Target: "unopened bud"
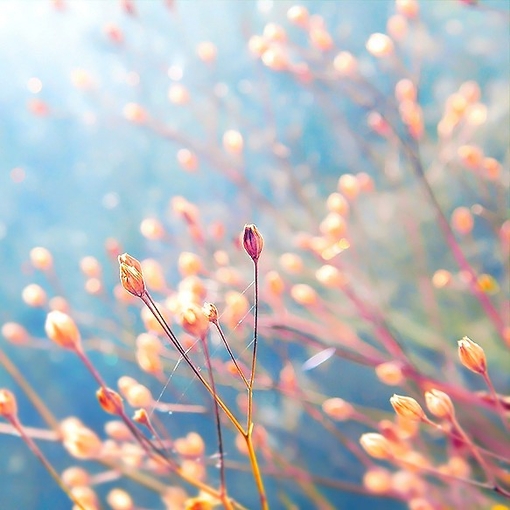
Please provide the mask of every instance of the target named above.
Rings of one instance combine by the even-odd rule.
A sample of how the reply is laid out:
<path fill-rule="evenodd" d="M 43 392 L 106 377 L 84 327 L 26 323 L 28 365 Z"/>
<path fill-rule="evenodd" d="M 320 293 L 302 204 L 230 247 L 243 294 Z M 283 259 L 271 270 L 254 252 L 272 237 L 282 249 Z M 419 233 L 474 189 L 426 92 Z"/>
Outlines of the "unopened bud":
<path fill-rule="evenodd" d="M 243 235 L 243 246 L 245 250 L 255 263 L 257 262 L 263 248 L 264 242 L 263 238 L 257 228 L 254 224 L 246 224 L 244 228 Z"/>
<path fill-rule="evenodd" d="M 14 395 L 10 390 L 6 389 L 0 389 L 0 416 L 7 418 L 14 418 L 17 414 L 17 404 L 16 399 Z"/>
<path fill-rule="evenodd" d="M 81 345 L 81 337 L 78 329 L 73 319 L 68 315 L 57 310 L 55 310 L 48 313 L 45 324 L 45 330 L 48 337 L 54 342 L 60 346 L 67 349 L 74 350 L 79 349 Z"/>
<path fill-rule="evenodd" d="M 207 332 L 209 325 L 209 321 L 201 308 L 191 303 L 181 314 L 181 325 L 186 332 L 196 337 L 203 337 Z"/>
<path fill-rule="evenodd" d="M 410 397 L 402 396 L 394 394 L 390 399 L 390 402 L 394 409 L 396 414 L 404 418 L 417 421 L 421 421 L 425 416 L 424 411 L 416 400 Z"/>
<path fill-rule="evenodd" d="M 484 351 L 482 347 L 466 336 L 458 341 L 458 350 L 460 361 L 465 367 L 474 372 L 480 374 L 485 374 L 487 370 L 487 365 Z"/>
<path fill-rule="evenodd" d="M 120 265 L 120 279 L 123 286 L 129 293 L 137 297 L 142 297 L 146 291 L 140 262 L 126 253 L 117 257 Z"/>
<path fill-rule="evenodd" d="M 143 408 L 141 408 L 136 410 L 133 416 L 133 420 L 138 423 L 142 424 L 146 426 L 150 426 L 150 422 L 149 417 L 147 411 Z"/>
<path fill-rule="evenodd" d="M 113 390 L 109 388 L 101 387 L 96 391 L 96 396 L 100 404 L 104 411 L 111 414 L 119 415 L 122 411 L 123 407 L 122 398 L 118 393 Z"/>
<path fill-rule="evenodd" d="M 382 459 L 387 459 L 392 457 L 392 450 L 390 441 L 380 434 L 376 433 L 364 433 L 360 438 L 360 443 L 364 450 L 371 456 L 375 458 Z"/>
<path fill-rule="evenodd" d="M 425 398 L 427 407 L 431 413 L 435 416 L 439 418 L 450 418 L 454 416 L 454 409 L 453 404 L 449 396 L 445 393 L 439 390 L 435 389 L 431 389 L 425 393 Z"/>
<path fill-rule="evenodd" d="M 202 309 L 204 314 L 211 323 L 216 323 L 218 319 L 218 315 L 219 316 L 217 307 L 212 303 L 205 302 Z"/>

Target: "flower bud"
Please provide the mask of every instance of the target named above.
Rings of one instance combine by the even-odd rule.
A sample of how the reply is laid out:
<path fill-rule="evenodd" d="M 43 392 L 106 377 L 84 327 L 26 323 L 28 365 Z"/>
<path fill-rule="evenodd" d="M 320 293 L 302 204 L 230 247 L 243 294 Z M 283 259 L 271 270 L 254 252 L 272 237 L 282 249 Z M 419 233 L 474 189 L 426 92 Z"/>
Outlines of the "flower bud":
<path fill-rule="evenodd" d="M 104 411 L 108 413 L 117 415 L 122 412 L 123 406 L 122 399 L 118 393 L 113 390 L 109 388 L 101 387 L 96 391 L 96 396 L 100 404 Z"/>
<path fill-rule="evenodd" d="M 0 389 L 0 416 L 7 418 L 14 418 L 17 414 L 17 404 L 16 399 L 14 395 L 10 390 L 6 389 Z"/>
<path fill-rule="evenodd" d="M 487 365 L 484 351 L 482 347 L 466 336 L 458 341 L 458 350 L 460 361 L 465 367 L 474 372 L 480 374 L 485 374 L 487 370 Z"/>
<path fill-rule="evenodd" d="M 435 416 L 439 418 L 450 418 L 454 416 L 454 408 L 451 400 L 449 396 L 445 393 L 439 390 L 435 389 L 431 389 L 425 393 L 425 398 L 427 407 L 431 413 Z"/>
<path fill-rule="evenodd" d="M 120 279 L 123 286 L 129 293 L 137 297 L 141 297 L 145 294 L 146 290 L 140 262 L 126 253 L 117 257 L 120 265 Z"/>
<path fill-rule="evenodd" d="M 364 433 L 360 438 L 360 443 L 364 450 L 371 456 L 375 458 L 382 459 L 387 459 L 392 457 L 392 450 L 390 441 L 380 434 L 376 433 Z"/>
<path fill-rule="evenodd" d="M 394 409 L 396 414 L 404 418 L 412 420 L 421 421 L 425 416 L 423 410 L 416 400 L 410 397 L 407 397 L 394 394 L 390 399 L 390 402 Z"/>
<path fill-rule="evenodd" d="M 72 350 L 78 350 L 81 346 L 81 337 L 78 329 L 73 319 L 68 315 L 57 310 L 55 310 L 48 313 L 45 324 L 45 330 L 48 337 L 55 343 L 64 348 Z"/>
<path fill-rule="evenodd" d="M 202 309 L 194 304 L 190 303 L 188 307 L 184 309 L 181 315 L 181 325 L 186 332 L 196 337 L 203 337 L 207 332 L 209 325 L 209 321 Z"/>
<path fill-rule="evenodd" d="M 212 303 L 205 302 L 202 309 L 204 314 L 211 323 L 216 323 L 218 319 L 218 315 L 219 316 L 217 307 Z"/>
<path fill-rule="evenodd" d="M 37 269 L 42 271 L 46 271 L 52 268 L 53 262 L 52 256 L 50 252 L 46 248 L 40 247 L 34 247 L 30 252 L 30 259 L 33 266 Z"/>
<path fill-rule="evenodd" d="M 255 263 L 257 262 L 263 248 L 264 242 L 263 238 L 257 228 L 254 224 L 246 224 L 244 228 L 243 235 L 243 246 L 245 250 Z"/>

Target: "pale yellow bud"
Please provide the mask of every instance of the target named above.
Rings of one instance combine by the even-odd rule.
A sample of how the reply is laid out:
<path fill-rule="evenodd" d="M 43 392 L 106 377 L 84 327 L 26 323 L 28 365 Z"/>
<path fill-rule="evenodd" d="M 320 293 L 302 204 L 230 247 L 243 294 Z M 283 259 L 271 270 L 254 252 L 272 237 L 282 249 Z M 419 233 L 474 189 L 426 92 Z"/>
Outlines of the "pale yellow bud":
<path fill-rule="evenodd" d="M 40 247 L 34 247 L 30 252 L 30 259 L 33 266 L 37 269 L 44 271 L 51 269 L 53 262 L 52 256 L 50 252 L 46 248 Z"/>
<path fill-rule="evenodd" d="M 382 435 L 378 433 L 364 433 L 360 438 L 360 443 L 364 450 L 371 456 L 375 458 L 382 459 L 388 459 L 393 457 L 392 448 L 391 442 Z"/>
<path fill-rule="evenodd" d="M 209 325 L 209 320 L 206 316 L 201 308 L 194 304 L 190 303 L 183 311 L 181 315 L 181 326 L 186 332 L 196 337 L 204 337 L 207 332 Z"/>
<path fill-rule="evenodd" d="M 453 405 L 451 400 L 449 396 L 445 393 L 439 390 L 435 389 L 431 389 L 425 393 L 425 398 L 427 407 L 431 413 L 435 416 L 439 418 L 452 418 L 455 413 Z"/>
<path fill-rule="evenodd" d="M 120 268 L 120 279 L 123 286 L 129 293 L 137 297 L 143 296 L 146 292 L 141 265 L 139 261 L 126 253 L 118 257 Z"/>
<path fill-rule="evenodd" d="M 72 350 L 77 350 L 81 348 L 81 337 L 78 329 L 73 319 L 68 314 L 55 310 L 48 313 L 45 324 L 45 330 L 48 337 L 55 343 L 64 348 Z"/>
<path fill-rule="evenodd" d="M 398 415 L 404 418 L 412 420 L 421 421 L 425 416 L 423 410 L 416 400 L 410 397 L 402 396 L 394 394 L 390 399 L 390 402 L 394 409 L 397 414 Z"/>
<path fill-rule="evenodd" d="M 460 360 L 463 365 L 470 370 L 476 373 L 483 374 L 487 373 L 487 365 L 484 351 L 482 347 L 466 336 L 458 341 L 458 351 Z"/>

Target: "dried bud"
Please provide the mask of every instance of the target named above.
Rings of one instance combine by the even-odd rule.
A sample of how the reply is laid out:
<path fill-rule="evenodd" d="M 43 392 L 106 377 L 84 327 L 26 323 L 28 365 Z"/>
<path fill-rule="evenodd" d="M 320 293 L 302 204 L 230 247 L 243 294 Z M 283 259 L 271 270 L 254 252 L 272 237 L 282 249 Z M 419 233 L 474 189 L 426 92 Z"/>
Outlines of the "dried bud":
<path fill-rule="evenodd" d="M 104 411 L 108 413 L 118 415 L 122 412 L 123 408 L 122 398 L 118 393 L 113 390 L 109 388 L 101 387 L 96 391 L 96 396 L 100 404 Z"/>
<path fill-rule="evenodd" d="M 142 297 L 146 291 L 140 262 L 126 253 L 117 257 L 120 265 L 120 279 L 123 286 L 129 293 L 137 297 Z"/>
<path fill-rule="evenodd" d="M 255 263 L 257 262 L 262 251 L 264 243 L 263 238 L 257 228 L 254 224 L 246 224 L 244 228 L 243 235 L 243 246 L 245 250 Z"/>
<path fill-rule="evenodd" d="M 465 367 L 474 372 L 480 374 L 485 374 L 487 370 L 487 365 L 484 351 L 482 347 L 466 336 L 458 341 L 458 350 L 460 361 Z"/>
<path fill-rule="evenodd" d="M 431 413 L 435 416 L 439 418 L 450 418 L 454 416 L 454 408 L 451 400 L 449 396 L 445 393 L 439 390 L 435 389 L 431 389 L 425 393 L 425 398 L 427 407 Z"/>
<path fill-rule="evenodd" d="M 360 443 L 364 450 L 371 456 L 375 458 L 382 459 L 387 459 L 393 457 L 392 450 L 390 441 L 380 434 L 376 433 L 364 433 L 360 438 Z"/>
<path fill-rule="evenodd" d="M 17 414 L 17 403 L 14 394 L 10 390 L 6 389 L 0 389 L 0 416 L 7 418 L 14 418 Z"/>
<path fill-rule="evenodd" d="M 202 309 L 204 314 L 211 323 L 216 323 L 218 319 L 218 315 L 219 316 L 217 307 L 212 303 L 205 302 Z"/>
<path fill-rule="evenodd" d="M 48 313 L 45 324 L 45 329 L 47 336 L 54 342 L 65 349 L 75 350 L 79 349 L 81 345 L 81 339 L 79 331 L 73 319 L 68 315 L 57 310 L 55 310 Z"/>
<path fill-rule="evenodd" d="M 416 400 L 410 397 L 407 397 L 394 394 L 390 399 L 390 402 L 394 409 L 397 415 L 403 418 L 417 421 L 421 421 L 425 416 L 423 409 L 421 407 Z"/>

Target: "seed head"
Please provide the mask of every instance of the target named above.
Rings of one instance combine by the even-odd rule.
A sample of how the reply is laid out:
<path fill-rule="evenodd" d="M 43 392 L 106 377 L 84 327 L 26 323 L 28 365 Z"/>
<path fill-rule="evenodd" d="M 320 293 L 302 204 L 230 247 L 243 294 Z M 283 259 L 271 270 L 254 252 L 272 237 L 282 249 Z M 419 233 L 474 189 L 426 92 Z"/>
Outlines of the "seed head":
<path fill-rule="evenodd" d="M 17 404 L 16 399 L 14 395 L 10 390 L 6 389 L 0 389 L 0 416 L 7 418 L 14 418 L 17 414 Z"/>
<path fill-rule="evenodd" d="M 466 336 L 458 341 L 458 350 L 460 361 L 465 367 L 474 372 L 480 374 L 485 374 L 487 370 L 487 365 L 484 351 L 482 347 Z"/>
<path fill-rule="evenodd" d="M 73 319 L 69 315 L 57 310 L 55 310 L 48 313 L 45 324 L 45 329 L 47 336 L 54 342 L 65 349 L 75 350 L 79 349 L 81 345 L 81 337 L 78 329 Z"/>
<path fill-rule="evenodd" d="M 425 393 L 425 398 L 427 407 L 431 413 L 435 416 L 439 418 L 450 418 L 454 416 L 454 408 L 451 400 L 449 396 L 445 393 L 439 390 L 435 389 L 431 389 Z"/>
<path fill-rule="evenodd" d="M 402 396 L 394 394 L 390 399 L 390 402 L 394 409 L 397 415 L 404 418 L 417 421 L 421 421 L 425 416 L 423 409 L 421 407 L 416 400 L 410 397 Z"/>
<path fill-rule="evenodd" d="M 245 250 L 255 263 L 257 262 L 262 251 L 264 243 L 263 237 L 262 236 L 254 224 L 246 224 L 244 228 L 243 235 L 243 246 Z"/>
<path fill-rule="evenodd" d="M 122 412 L 123 406 L 122 399 L 120 395 L 115 391 L 109 388 L 101 387 L 96 391 L 96 396 L 100 404 L 104 411 L 111 414 L 118 415 Z"/>
<path fill-rule="evenodd" d="M 140 262 L 126 253 L 125 253 L 117 257 L 120 265 L 120 278 L 123 288 L 136 297 L 141 297 L 145 294 L 146 290 Z"/>

